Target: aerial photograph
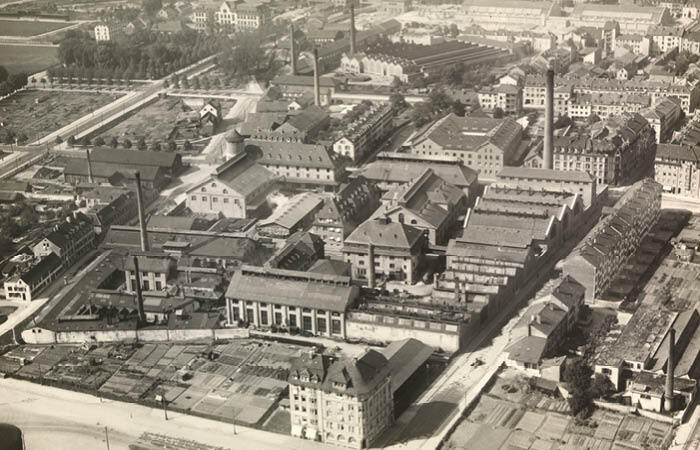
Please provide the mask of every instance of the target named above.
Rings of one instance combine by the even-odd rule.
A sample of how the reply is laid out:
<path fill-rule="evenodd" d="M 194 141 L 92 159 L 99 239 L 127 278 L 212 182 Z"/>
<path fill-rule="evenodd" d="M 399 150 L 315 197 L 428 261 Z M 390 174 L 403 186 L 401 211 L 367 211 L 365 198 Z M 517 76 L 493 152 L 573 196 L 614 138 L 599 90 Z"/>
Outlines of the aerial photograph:
<path fill-rule="evenodd" d="M 0 450 L 700 450 L 700 0 L 0 0 Z"/>

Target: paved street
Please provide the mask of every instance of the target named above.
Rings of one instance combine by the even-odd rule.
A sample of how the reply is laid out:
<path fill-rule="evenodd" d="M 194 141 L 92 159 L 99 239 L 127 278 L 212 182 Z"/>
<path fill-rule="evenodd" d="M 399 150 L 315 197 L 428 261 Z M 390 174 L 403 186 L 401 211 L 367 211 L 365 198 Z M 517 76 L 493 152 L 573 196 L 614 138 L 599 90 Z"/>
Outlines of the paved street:
<path fill-rule="evenodd" d="M 169 420 L 165 422 L 162 410 L 121 402 L 99 399 L 89 395 L 48 387 L 17 380 L 0 380 L 0 422 L 13 423 L 23 429 L 29 450 L 90 450 L 104 448 L 104 427 L 108 426 L 110 450 L 127 450 L 129 445 L 145 432 L 155 433 L 231 449 L 279 450 L 283 449 L 300 450 L 310 450 L 326 448 L 322 444 L 273 433 L 237 426 L 235 435 L 232 425 L 168 411 Z"/>
<path fill-rule="evenodd" d="M 695 214 L 700 213 L 700 199 L 691 198 L 668 194 L 663 194 L 661 207 L 667 209 L 685 209 L 690 211 Z"/>

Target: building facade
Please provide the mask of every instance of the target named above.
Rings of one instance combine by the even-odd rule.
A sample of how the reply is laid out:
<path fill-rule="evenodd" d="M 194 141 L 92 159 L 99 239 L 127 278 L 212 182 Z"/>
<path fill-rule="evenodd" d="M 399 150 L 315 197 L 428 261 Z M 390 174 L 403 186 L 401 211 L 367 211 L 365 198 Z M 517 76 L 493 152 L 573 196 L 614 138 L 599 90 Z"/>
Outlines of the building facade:
<path fill-rule="evenodd" d="M 678 144 L 658 144 L 657 147 L 655 161 L 655 180 L 662 185 L 665 192 L 692 197 L 700 197 L 700 152 L 698 152 L 697 147 Z"/>

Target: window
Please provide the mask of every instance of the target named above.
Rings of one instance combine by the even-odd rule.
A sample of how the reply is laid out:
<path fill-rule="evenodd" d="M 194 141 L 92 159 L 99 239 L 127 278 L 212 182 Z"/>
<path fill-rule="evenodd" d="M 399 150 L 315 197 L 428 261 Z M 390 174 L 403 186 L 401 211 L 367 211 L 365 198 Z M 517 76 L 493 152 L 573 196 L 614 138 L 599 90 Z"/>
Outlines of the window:
<path fill-rule="evenodd" d="M 217 203 L 218 202 L 218 198 L 217 197 L 213 197 L 212 200 L 213 203 Z"/>
<path fill-rule="evenodd" d="M 206 196 L 202 196 L 201 199 L 202 201 L 206 201 Z"/>
<path fill-rule="evenodd" d="M 229 203 L 229 199 L 228 198 L 224 198 L 223 201 L 224 204 L 228 204 Z"/>
<path fill-rule="evenodd" d="M 192 197 L 191 195 L 191 200 L 196 201 L 197 197 L 193 195 Z"/>

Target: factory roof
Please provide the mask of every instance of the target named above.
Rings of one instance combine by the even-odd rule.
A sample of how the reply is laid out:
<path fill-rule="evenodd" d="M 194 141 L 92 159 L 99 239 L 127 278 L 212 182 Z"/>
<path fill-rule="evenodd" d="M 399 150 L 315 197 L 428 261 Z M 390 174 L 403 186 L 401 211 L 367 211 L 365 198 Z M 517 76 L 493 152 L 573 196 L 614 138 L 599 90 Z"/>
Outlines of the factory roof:
<path fill-rule="evenodd" d="M 317 194 L 308 192 L 297 195 L 284 204 L 278 207 L 269 217 L 258 222 L 258 227 L 263 227 L 271 225 L 277 225 L 287 229 L 292 229 L 301 221 L 318 210 L 323 203 L 323 197 Z"/>
<path fill-rule="evenodd" d="M 593 183 L 593 178 L 589 173 L 582 171 L 568 171 L 548 169 L 544 169 L 520 167 L 511 167 L 505 166 L 498 175 L 499 178 L 512 178 L 570 182 L 581 183 Z"/>
<path fill-rule="evenodd" d="M 379 159 L 370 163 L 360 170 L 359 174 L 370 180 L 377 182 L 384 182 L 406 183 L 419 176 L 428 167 L 432 169 L 438 176 L 447 182 L 462 189 L 470 187 L 477 180 L 477 173 L 473 170 L 461 164 L 445 162 L 424 160 L 416 157 L 417 161 L 396 159 Z"/>
<path fill-rule="evenodd" d="M 244 265 L 234 273 L 226 293 L 226 297 L 241 300 L 254 301 L 299 307 L 304 307 L 337 312 L 344 312 L 352 303 L 358 295 L 358 288 L 350 285 L 350 278 L 338 276 L 279 269 L 261 268 Z"/>
<path fill-rule="evenodd" d="M 545 338 L 533 336 L 526 336 L 506 348 L 506 350 L 509 354 L 509 358 L 515 361 L 533 364 L 537 364 L 542 360 L 547 342 Z"/>

